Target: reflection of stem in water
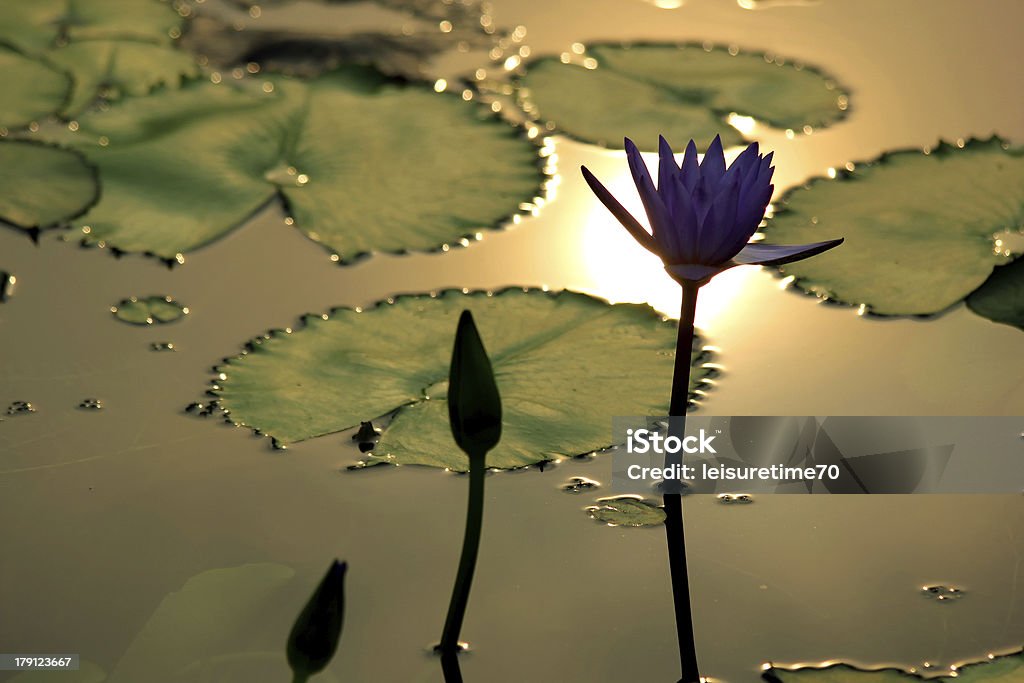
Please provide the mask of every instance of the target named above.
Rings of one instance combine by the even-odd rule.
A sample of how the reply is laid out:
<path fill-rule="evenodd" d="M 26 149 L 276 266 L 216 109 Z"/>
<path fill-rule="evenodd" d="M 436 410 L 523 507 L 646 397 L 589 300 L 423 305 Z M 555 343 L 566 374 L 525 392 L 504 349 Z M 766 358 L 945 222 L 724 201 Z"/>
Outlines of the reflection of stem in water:
<path fill-rule="evenodd" d="M 445 683 L 463 683 L 461 672 L 458 661 L 457 654 L 453 653 L 443 653 L 441 659 L 442 671 Z"/>
<path fill-rule="evenodd" d="M 700 679 L 697 662 L 688 579 L 682 502 L 680 493 L 669 490 L 662 495 L 667 518 L 665 522 L 681 670 L 681 683 L 698 683 Z M 683 438 L 689 390 L 695 311 L 699 285 L 689 281 L 684 281 L 669 415 L 680 419 L 670 421 L 670 434 Z"/>
<path fill-rule="evenodd" d="M 477 557 L 481 533 L 484 499 L 484 483 L 486 472 L 485 453 L 470 455 L 468 508 L 463 546 L 452 596 L 439 647 L 442 657 L 443 666 L 445 656 L 453 659 L 459 650 L 458 640 L 466 609 Z"/>

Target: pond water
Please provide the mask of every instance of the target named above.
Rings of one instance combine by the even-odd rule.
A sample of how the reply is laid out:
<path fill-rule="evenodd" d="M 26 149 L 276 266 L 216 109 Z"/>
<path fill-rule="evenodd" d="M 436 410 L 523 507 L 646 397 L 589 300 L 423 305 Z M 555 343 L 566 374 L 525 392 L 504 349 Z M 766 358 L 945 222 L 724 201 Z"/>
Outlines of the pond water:
<path fill-rule="evenodd" d="M 360 455 L 347 434 L 330 435 L 275 452 L 265 438 L 183 412 L 208 386 L 212 367 L 267 329 L 293 326 L 302 313 L 368 304 L 399 292 L 528 285 L 582 291 L 615 301 L 647 302 L 671 316 L 679 306 L 675 286 L 594 200 L 576 170 L 584 162 L 615 191 L 629 190 L 623 155 L 554 136 L 555 183 L 544 207 L 507 229 L 447 253 L 375 256 L 343 268 L 286 221 L 280 206 L 268 206 L 228 237 L 187 256 L 185 265 L 169 271 L 156 260 L 83 250 L 46 232 L 37 247 L 15 230 L 0 230 L 0 266 L 17 276 L 17 290 L 0 308 L 0 406 L 27 401 L 36 411 L 2 415 L 0 426 L 0 511 L 5 537 L 0 559 L 0 652 L 75 652 L 111 671 L 164 597 L 203 570 L 276 562 L 295 570 L 294 580 L 206 656 L 238 651 L 280 651 L 297 611 L 333 556 L 349 560 L 346 629 L 331 671 L 338 681 L 441 681 L 440 665 L 425 651 L 439 636 L 461 543 L 466 480 L 458 475 L 414 467 L 345 471 Z M 837 660 L 938 670 L 1024 644 L 1024 499 L 1020 496 L 778 496 L 759 496 L 752 505 L 720 505 L 713 496 L 686 497 L 690 577 L 702 673 L 733 683 L 754 683 L 763 664 Z M 891 150 L 996 133 L 1017 144 L 1024 140 L 1024 91 L 1016 86 L 1024 5 L 1009 1 L 978 4 L 969 0 L 765 3 L 698 0 L 652 3 L 636 0 L 494 0 L 489 13 L 497 27 L 524 26 L 532 54 L 558 54 L 577 42 L 608 40 L 709 41 L 782 54 L 824 68 L 851 90 L 849 118 L 810 135 L 765 130 L 758 138 L 776 154 L 776 194 L 835 167 Z M 663 532 L 601 526 L 582 511 L 606 490 L 567 494 L 560 489 L 574 476 L 609 482 L 610 463 L 600 457 L 489 477 L 481 556 L 463 635 L 473 645 L 462 670 L 469 681 L 671 681 L 678 672 Z M 700 407 L 706 414 L 861 415 L 1020 415 L 1024 410 L 1022 331 L 977 317 L 960 305 L 934 319 L 874 319 L 793 291 L 768 271 L 739 267 L 716 280 L 702 295 L 697 322 L 723 371 Z M 181 322 L 139 327 L 117 323 L 109 308 L 128 296 L 170 295 L 191 309 Z M 429 67 L 438 79 L 499 66 L 473 52 L 445 54 Z M 324 9 L 300 4 L 287 21 L 323 23 Z M 959 588 L 962 598 L 938 601 L 921 593 L 928 584 Z M 266 665 L 267 680 L 286 680 L 283 656 Z M 99 400 L 103 410 L 78 409 L 86 398 Z M 174 352 L 154 353 L 152 346 L 170 342 Z"/>

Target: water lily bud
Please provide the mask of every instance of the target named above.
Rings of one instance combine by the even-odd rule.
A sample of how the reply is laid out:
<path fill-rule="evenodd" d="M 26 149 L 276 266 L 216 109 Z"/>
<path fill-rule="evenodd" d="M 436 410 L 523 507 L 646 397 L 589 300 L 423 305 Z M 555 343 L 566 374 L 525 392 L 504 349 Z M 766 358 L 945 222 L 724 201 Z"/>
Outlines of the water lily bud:
<path fill-rule="evenodd" d="M 289 635 L 287 646 L 287 660 L 298 681 L 323 670 L 335 654 L 342 630 L 344 611 L 344 579 L 348 564 L 334 560 L 320 583 L 298 617 Z"/>
<path fill-rule="evenodd" d="M 459 447 L 471 456 L 482 456 L 499 442 L 501 434 L 501 402 L 492 367 L 470 312 L 464 310 L 459 321 L 453 351 L 449 379 L 448 402 L 450 423 L 453 436 Z"/>

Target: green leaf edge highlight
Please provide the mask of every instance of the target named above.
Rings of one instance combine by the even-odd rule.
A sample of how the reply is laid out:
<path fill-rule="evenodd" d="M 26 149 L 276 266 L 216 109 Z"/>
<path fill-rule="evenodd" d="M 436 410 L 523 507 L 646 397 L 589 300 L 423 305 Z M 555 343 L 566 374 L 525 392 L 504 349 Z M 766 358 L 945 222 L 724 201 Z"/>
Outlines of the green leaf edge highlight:
<path fill-rule="evenodd" d="M 950 683 L 954 681 L 973 683 L 999 683 L 1001 678 L 986 677 L 984 668 L 996 664 L 1014 664 L 1013 660 L 1020 660 L 1016 667 L 1018 671 L 1024 672 L 1024 648 L 1000 654 L 990 654 L 984 659 L 965 662 L 955 665 L 956 676 L 922 676 L 914 669 L 906 670 L 890 666 L 875 668 L 862 667 L 843 662 L 836 662 L 825 665 L 777 665 L 771 662 L 764 664 L 762 670 L 762 678 L 769 683 L 794 683 L 807 674 L 825 671 L 841 671 L 868 681 L 872 674 L 891 674 L 909 683 L 918 683 L 924 681 L 939 683 Z"/>

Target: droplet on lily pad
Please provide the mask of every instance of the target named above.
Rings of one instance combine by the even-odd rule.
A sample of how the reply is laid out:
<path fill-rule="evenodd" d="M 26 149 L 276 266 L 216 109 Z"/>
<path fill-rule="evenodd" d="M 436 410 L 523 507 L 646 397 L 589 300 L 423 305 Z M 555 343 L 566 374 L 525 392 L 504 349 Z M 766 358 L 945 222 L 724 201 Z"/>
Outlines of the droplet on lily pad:
<path fill-rule="evenodd" d="M 666 518 L 666 513 L 661 507 L 646 501 L 638 496 L 619 496 L 599 499 L 596 505 L 587 507 L 586 511 L 590 517 L 609 526 L 628 526 L 632 527 L 655 526 L 663 524 Z"/>
<path fill-rule="evenodd" d="M 642 149 L 655 150 L 659 134 L 670 140 L 696 139 L 708 142 L 718 133 L 726 146 L 742 142 L 741 132 L 728 124 L 737 116 L 779 128 L 809 131 L 839 121 L 848 107 L 848 94 L 818 70 L 778 56 L 696 44 L 683 45 L 588 45 L 575 61 L 571 55 L 545 57 L 531 61 L 519 83 L 521 96 L 529 113 L 553 125 L 555 130 L 583 141 L 619 149 L 624 135 L 636 140 Z"/>
<path fill-rule="evenodd" d="M 470 309 L 487 344 L 504 405 L 503 441 L 488 454 L 488 467 L 510 469 L 597 451 L 610 446 L 609 420 L 615 415 L 653 415 L 666 413 L 674 358 L 677 325 L 645 305 L 615 304 L 569 291 L 557 293 L 512 288 L 498 293 L 449 291 L 431 295 L 398 296 L 364 310 L 338 309 L 327 315 L 308 315 L 291 334 L 279 330 L 253 340 L 243 353 L 218 368 L 212 392 L 237 422 L 264 432 L 283 444 L 354 428 L 365 422 L 393 414 L 373 452 L 376 457 L 389 457 L 397 464 L 420 464 L 465 472 L 469 463 L 452 438 L 448 420 L 446 394 L 452 340 L 461 310 Z M 698 384 L 706 371 L 699 339 L 691 350 L 692 382 Z"/>
<path fill-rule="evenodd" d="M 123 300 L 110 309 L 116 318 L 127 323 L 139 325 L 150 325 L 156 323 L 168 323 L 179 319 L 190 313 L 189 308 L 183 306 L 169 296 L 150 296 L 142 299 L 132 297 Z"/>
<path fill-rule="evenodd" d="M 994 242 L 1008 230 L 1020 232 L 1024 190 L 1024 147 L 1011 148 L 997 137 L 941 145 L 924 152 L 908 150 L 887 153 L 871 162 L 850 164 L 833 179 L 818 178 L 784 196 L 764 230 L 766 243 L 785 244 L 813 241 L 835 235 L 846 237 L 843 246 L 811 259 L 780 267 L 804 291 L 845 303 L 862 306 L 866 312 L 888 315 L 927 315 L 941 312 L 975 292 L 973 309 L 1000 322 L 1015 324 L 1022 316 L 1020 266 L 999 268 L 999 277 L 992 271 L 1009 260 Z"/>

